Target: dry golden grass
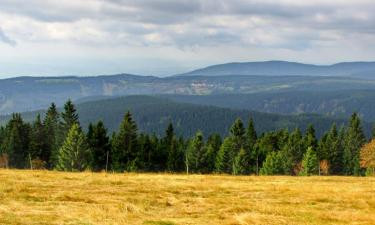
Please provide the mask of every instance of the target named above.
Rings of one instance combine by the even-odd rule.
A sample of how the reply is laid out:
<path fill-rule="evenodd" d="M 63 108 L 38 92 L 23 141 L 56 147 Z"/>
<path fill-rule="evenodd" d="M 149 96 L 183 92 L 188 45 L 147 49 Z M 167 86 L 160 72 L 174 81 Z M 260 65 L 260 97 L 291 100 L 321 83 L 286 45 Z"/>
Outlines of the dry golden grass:
<path fill-rule="evenodd" d="M 375 178 L 341 177 L 274 177 L 194 175 L 142 174 L 68 173 L 40 171 L 0 170 L 0 224 L 79 224 L 83 225 L 94 224 L 134 224 L 157 225 L 190 224 L 299 224 L 375 224 Z"/>

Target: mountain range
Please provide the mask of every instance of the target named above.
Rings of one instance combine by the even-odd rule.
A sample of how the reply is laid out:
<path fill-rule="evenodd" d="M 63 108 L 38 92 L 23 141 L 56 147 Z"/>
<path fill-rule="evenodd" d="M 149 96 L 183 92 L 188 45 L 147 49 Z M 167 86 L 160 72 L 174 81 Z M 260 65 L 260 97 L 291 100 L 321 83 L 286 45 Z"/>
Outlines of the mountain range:
<path fill-rule="evenodd" d="M 210 66 L 205 68 L 195 70 L 187 73 L 181 74 L 183 76 L 215 76 L 238 75 L 246 75 L 281 76 L 349 76 L 358 78 L 375 79 L 375 62 L 347 62 L 330 65 L 317 65 L 283 61 L 266 61 L 262 62 L 229 63 Z"/>
<path fill-rule="evenodd" d="M 3 119 L 13 112 L 32 112 L 30 115 L 41 109 L 46 109 L 52 101 L 61 107 L 66 100 L 70 98 L 80 106 L 89 102 L 98 102 L 103 106 L 120 96 L 141 95 L 158 96 L 175 104 L 194 104 L 194 107 L 188 107 L 187 111 L 205 106 L 216 107 L 214 111 L 228 110 L 235 113 L 218 129 L 212 131 L 223 129 L 237 116 L 247 115 L 251 112 L 285 114 L 277 116 L 297 116 L 309 114 L 319 114 L 332 120 L 347 118 L 352 112 L 358 112 L 365 121 L 370 122 L 375 121 L 375 81 L 374 76 L 375 62 L 363 62 L 341 63 L 323 66 L 280 61 L 268 61 L 266 62 L 232 63 L 212 66 L 186 73 L 167 77 L 144 76 L 128 74 L 84 77 L 75 76 L 55 77 L 18 77 L 0 80 L 0 115 L 4 115 Z M 124 109 L 129 108 L 125 106 L 110 118 L 117 118 L 115 122 L 106 121 L 110 124 L 117 124 Z M 84 123 L 88 123 L 90 119 L 96 120 L 100 117 L 87 117 L 85 110 L 82 117 Z M 165 123 L 160 123 L 158 128 L 152 128 L 151 131 L 160 132 L 164 127 Z M 93 108 L 94 112 L 88 112 L 89 115 L 100 114 L 101 108 Z M 160 111 L 152 111 L 155 116 L 164 110 L 160 107 L 152 107 Z M 183 114 L 175 114 L 175 120 L 178 124 L 177 116 L 187 116 Z M 297 124 L 292 122 L 293 126 L 285 125 L 291 128 Z M 136 107 L 134 100 L 132 107 Z M 110 126 L 111 131 L 116 128 Z M 273 127 L 270 124 L 264 127 Z M 269 118 L 271 122 L 276 120 Z"/>

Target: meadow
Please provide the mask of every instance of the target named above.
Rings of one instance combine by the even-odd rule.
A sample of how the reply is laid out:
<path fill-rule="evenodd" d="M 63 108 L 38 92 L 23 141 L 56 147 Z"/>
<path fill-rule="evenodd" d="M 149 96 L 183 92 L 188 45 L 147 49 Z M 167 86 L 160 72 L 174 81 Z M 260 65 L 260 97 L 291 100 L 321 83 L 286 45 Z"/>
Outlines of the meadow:
<path fill-rule="evenodd" d="M 13 170 L 0 170 L 0 224 L 22 225 L 27 224 L 57 224 L 84 225 L 103 224 L 107 225 L 128 224 L 161 225 L 190 224 L 297 224 L 375 224 L 375 178 L 361 177 L 317 177 L 260 176 L 191 175 L 155 174 L 140 174 L 136 173 L 118 174 L 92 173 L 88 172 L 80 173 L 72 173 L 48 171 Z"/>

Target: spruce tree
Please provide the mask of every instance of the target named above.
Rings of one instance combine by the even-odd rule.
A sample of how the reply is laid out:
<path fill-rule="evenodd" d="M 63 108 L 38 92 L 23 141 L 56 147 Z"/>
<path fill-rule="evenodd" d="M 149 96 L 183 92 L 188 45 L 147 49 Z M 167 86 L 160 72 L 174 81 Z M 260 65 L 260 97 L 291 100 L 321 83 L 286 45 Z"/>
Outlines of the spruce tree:
<path fill-rule="evenodd" d="M 45 161 L 47 164 L 48 168 L 53 168 L 57 165 L 58 153 L 62 143 L 63 139 L 60 140 L 60 127 L 59 114 L 57 110 L 56 106 L 53 102 L 45 114 L 45 117 L 43 123 L 45 134 L 46 147 L 43 152 L 42 150 L 41 156 L 41 160 Z"/>
<path fill-rule="evenodd" d="M 291 175 L 295 175 L 299 173 L 299 169 L 301 166 L 301 164 L 305 151 L 302 134 L 300 130 L 297 127 L 290 135 L 288 139 L 288 141 L 284 148 L 284 150 L 286 153 L 288 162 L 290 163 L 290 173 Z"/>
<path fill-rule="evenodd" d="M 220 149 L 222 142 L 221 138 L 219 134 L 213 134 L 211 135 L 210 135 L 206 143 L 205 151 L 203 155 L 202 164 L 201 168 L 202 166 L 201 172 L 204 173 L 210 173 L 215 171 L 215 163 L 217 154 Z"/>
<path fill-rule="evenodd" d="M 63 141 L 73 124 L 78 124 L 79 126 L 79 117 L 76 111 L 76 109 L 72 101 L 69 99 L 64 105 L 64 110 L 61 114 L 62 121 L 61 122 L 61 137 Z"/>
<path fill-rule="evenodd" d="M 327 143 L 328 155 L 329 169 L 329 173 L 337 175 L 342 174 L 343 164 L 343 151 L 336 125 L 334 123 L 328 134 L 326 142 Z"/>
<path fill-rule="evenodd" d="M 92 157 L 91 168 L 95 171 L 99 171 L 103 170 L 108 169 L 108 165 L 110 163 L 110 147 L 109 138 L 107 134 L 107 130 L 104 125 L 102 121 L 97 122 L 99 123 L 93 125 L 93 124 L 90 123 L 88 131 L 87 136 L 88 143 L 92 153 Z M 108 164 L 107 163 L 107 158 L 108 160 Z"/>
<path fill-rule="evenodd" d="M 133 171 L 137 170 L 137 158 L 139 149 L 138 142 L 137 126 L 132 117 L 131 113 L 128 111 L 125 116 L 120 126 L 118 134 L 114 136 L 113 143 L 112 166 L 115 171 Z"/>
<path fill-rule="evenodd" d="M 247 150 L 243 148 L 241 148 L 239 152 L 235 158 L 234 159 L 234 163 L 233 174 L 238 175 L 245 175 L 250 174 L 251 170 L 251 166 L 250 162 L 251 156 L 249 150 Z"/>
<path fill-rule="evenodd" d="M 364 133 L 362 129 L 361 122 L 359 116 L 355 113 L 351 116 L 348 127 L 346 131 L 344 143 L 344 153 L 343 157 L 344 165 L 344 173 L 347 175 L 360 175 L 360 169 L 359 158 L 360 148 L 365 144 L 366 140 Z"/>
<path fill-rule="evenodd" d="M 265 175 L 283 175 L 289 173 L 288 169 L 286 165 L 286 156 L 283 151 L 279 151 L 275 152 L 272 152 L 268 153 L 260 171 L 260 174 Z"/>
<path fill-rule="evenodd" d="M 319 166 L 318 158 L 317 157 L 316 153 L 310 145 L 304 155 L 302 163 L 303 170 L 301 173 L 301 175 L 305 175 L 307 176 L 314 175 L 318 174 Z"/>
<path fill-rule="evenodd" d="M 42 153 L 48 152 L 47 148 L 48 148 L 47 144 L 46 135 L 43 124 L 42 123 L 40 115 L 38 114 L 32 126 L 30 138 L 29 157 L 33 159 L 38 159 L 43 160 L 46 164 L 47 162 L 42 159 Z"/>
<path fill-rule="evenodd" d="M 235 121 L 231 127 L 230 129 L 230 133 L 233 139 L 235 147 L 233 150 L 237 153 L 238 153 L 241 148 L 244 147 L 245 143 L 246 135 L 245 137 L 246 131 L 244 125 L 241 119 L 239 118 L 235 120 Z"/>
<path fill-rule="evenodd" d="M 83 171 L 90 166 L 91 158 L 91 153 L 86 137 L 82 131 L 78 124 L 73 124 L 62 146 L 59 151 L 58 159 L 58 163 L 56 169 L 63 171 Z"/>
<path fill-rule="evenodd" d="M 4 139 L 2 145 L 3 153 L 8 154 L 9 162 L 10 167 L 22 169 L 29 165 L 27 160 L 28 156 L 29 149 L 30 135 L 30 131 L 31 129 L 29 125 L 24 123 L 22 118 L 20 114 L 13 114 L 11 119 L 6 126 L 4 133 Z"/>
<path fill-rule="evenodd" d="M 173 136 L 171 143 L 171 145 L 168 152 L 167 169 L 171 172 L 180 172 L 183 168 L 183 161 L 184 155 L 182 150 L 181 149 L 181 142 L 174 137 Z"/>
<path fill-rule="evenodd" d="M 202 168 L 201 169 L 201 164 L 205 151 L 205 145 L 202 131 L 198 131 L 195 135 L 195 136 L 191 141 L 189 145 L 188 149 L 186 153 L 186 158 L 185 160 L 186 164 L 187 172 L 191 171 L 192 172 L 200 172 Z"/>
<path fill-rule="evenodd" d="M 315 130 L 312 124 L 309 124 L 307 128 L 306 133 L 304 139 L 305 149 L 308 149 L 308 147 L 311 147 L 313 151 L 315 151 L 317 150 L 317 146 L 318 142 L 315 134 Z"/>
<path fill-rule="evenodd" d="M 249 149 L 253 149 L 256 143 L 257 139 L 257 134 L 254 125 L 253 119 L 251 117 L 249 120 L 248 127 L 246 131 L 247 144 Z"/>
<path fill-rule="evenodd" d="M 215 171 L 219 173 L 225 173 L 230 174 L 233 172 L 233 168 L 234 154 L 233 150 L 235 146 L 235 142 L 233 141 L 233 137 L 226 137 L 223 142 L 217 154 L 215 162 Z"/>

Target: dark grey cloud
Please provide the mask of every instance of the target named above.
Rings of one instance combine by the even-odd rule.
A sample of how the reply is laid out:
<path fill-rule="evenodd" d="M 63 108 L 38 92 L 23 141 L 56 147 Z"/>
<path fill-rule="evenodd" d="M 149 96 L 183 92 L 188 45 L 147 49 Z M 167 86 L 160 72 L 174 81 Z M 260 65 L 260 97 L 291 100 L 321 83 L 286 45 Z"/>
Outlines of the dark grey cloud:
<path fill-rule="evenodd" d="M 17 44 L 15 40 L 13 40 L 6 34 L 4 32 L 1 28 L 0 26 L 0 42 L 6 43 L 7 44 L 13 47 L 15 47 Z"/>

